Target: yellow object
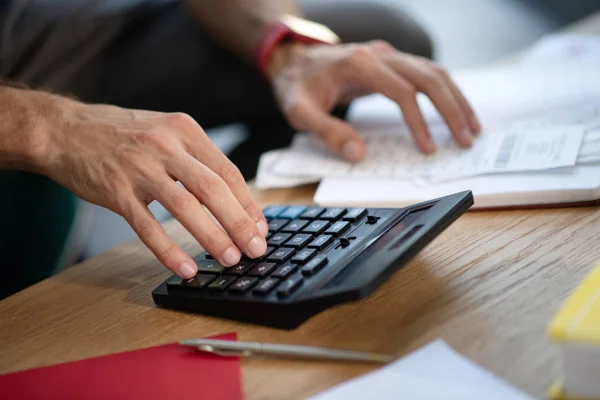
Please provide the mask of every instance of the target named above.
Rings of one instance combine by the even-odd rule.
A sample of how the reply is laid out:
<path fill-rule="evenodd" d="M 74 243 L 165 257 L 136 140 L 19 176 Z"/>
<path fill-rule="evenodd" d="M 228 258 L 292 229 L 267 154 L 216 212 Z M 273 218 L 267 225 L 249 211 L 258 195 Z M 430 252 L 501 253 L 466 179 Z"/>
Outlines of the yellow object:
<path fill-rule="evenodd" d="M 596 346 L 600 346 L 600 264 L 598 264 L 572 294 L 552 321 L 549 327 L 549 335 L 552 340 L 563 343 L 565 342 L 583 344 L 590 344 Z"/>
<path fill-rule="evenodd" d="M 548 391 L 547 395 L 549 399 L 554 400 L 586 400 L 588 399 L 584 399 L 575 397 L 569 397 L 563 394 L 561 390 L 561 387 L 560 382 L 557 382 L 552 385 Z"/>

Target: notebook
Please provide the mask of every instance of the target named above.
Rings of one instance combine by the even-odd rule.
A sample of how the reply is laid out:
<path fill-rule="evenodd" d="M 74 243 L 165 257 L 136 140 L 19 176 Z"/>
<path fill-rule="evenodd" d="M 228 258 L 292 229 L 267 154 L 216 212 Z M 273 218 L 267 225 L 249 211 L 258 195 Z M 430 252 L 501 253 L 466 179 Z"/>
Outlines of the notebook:
<path fill-rule="evenodd" d="M 559 345 L 562 357 L 563 373 L 562 379 L 550 389 L 550 397 L 557 400 L 585 400 L 600 399 L 600 336 L 600 264 L 598 264 L 577 288 L 556 315 L 549 326 L 548 333 L 551 340 Z"/>
<path fill-rule="evenodd" d="M 191 348 L 175 344 L 160 346 L 131 351 L 0 375 L 0 398 L 13 400 L 60 399 L 116 400 L 153 399 L 199 399 L 204 398 L 241 400 L 243 396 L 241 386 L 240 359 L 233 357 L 222 358 L 217 356 L 201 353 Z M 236 340 L 236 334 L 220 335 L 219 339 Z"/>

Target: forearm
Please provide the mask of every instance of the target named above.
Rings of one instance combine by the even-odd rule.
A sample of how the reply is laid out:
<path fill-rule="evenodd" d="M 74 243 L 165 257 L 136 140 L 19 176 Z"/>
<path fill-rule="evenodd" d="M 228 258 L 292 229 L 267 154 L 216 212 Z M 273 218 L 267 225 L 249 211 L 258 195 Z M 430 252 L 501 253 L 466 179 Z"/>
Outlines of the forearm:
<path fill-rule="evenodd" d="M 257 44 L 265 28 L 285 14 L 300 16 L 300 11 L 293 0 L 186 0 L 194 15 L 213 37 L 224 46 L 250 62 L 254 62 L 254 54 Z"/>
<path fill-rule="evenodd" d="M 0 169 L 17 169 L 35 172 L 42 172 L 44 161 L 47 157 L 49 133 L 57 116 L 59 108 L 57 104 L 59 97 L 45 92 L 19 88 L 10 86 L 5 83 L 0 85 Z"/>

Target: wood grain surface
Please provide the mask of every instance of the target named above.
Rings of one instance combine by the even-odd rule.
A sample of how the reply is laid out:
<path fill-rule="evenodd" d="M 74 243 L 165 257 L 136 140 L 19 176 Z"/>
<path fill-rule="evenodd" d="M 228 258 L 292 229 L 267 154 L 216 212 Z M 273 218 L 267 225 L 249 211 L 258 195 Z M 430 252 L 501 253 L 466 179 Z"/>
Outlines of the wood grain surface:
<path fill-rule="evenodd" d="M 237 331 L 240 339 L 316 345 L 390 353 L 399 357 L 436 338 L 443 338 L 458 351 L 534 396 L 542 397 L 547 387 L 560 373 L 556 348 L 546 341 L 545 326 L 560 304 L 600 257 L 600 208 L 580 208 L 536 211 L 472 212 L 462 217 L 366 300 L 328 310 L 314 317 L 294 331 L 284 331 L 158 308 L 152 303 L 151 290 L 170 275 L 137 240 L 82 263 L 0 302 L 0 373 L 172 342 L 182 339 Z M 243 360 L 243 390 L 249 399 L 292 399 L 304 397 L 371 370 L 372 366 L 327 362 Z M 291 190 L 269 191 L 258 196 L 263 203 L 309 203 L 314 186 Z M 199 253 L 200 247 L 178 223 L 173 221 L 166 224 L 168 232 L 192 254 Z"/>
<path fill-rule="evenodd" d="M 366 300 L 330 309 L 314 317 L 294 331 L 284 331 L 158 308 L 153 303 L 150 291 L 170 275 L 138 241 L 133 241 L 80 264 L 0 302 L 0 373 L 19 370 L 177 341 L 181 339 L 237 331 L 240 339 L 316 345 L 390 353 L 399 357 L 437 338 L 443 338 L 456 350 L 537 398 L 543 398 L 546 388 L 560 373 L 557 349 L 546 340 L 546 325 L 561 303 L 600 258 L 600 208 L 574 208 L 535 211 L 473 212 L 463 216 Z M 371 370 L 373 366 L 326 362 L 244 360 L 242 368 L 244 391 L 248 399 L 291 399 L 302 398 Z M 261 203 L 310 204 L 315 186 L 258 193 Z M 166 230 L 192 254 L 200 253 L 200 247 L 176 221 L 166 223 Z M 570 29 L 581 33 L 600 32 L 599 13 Z"/>

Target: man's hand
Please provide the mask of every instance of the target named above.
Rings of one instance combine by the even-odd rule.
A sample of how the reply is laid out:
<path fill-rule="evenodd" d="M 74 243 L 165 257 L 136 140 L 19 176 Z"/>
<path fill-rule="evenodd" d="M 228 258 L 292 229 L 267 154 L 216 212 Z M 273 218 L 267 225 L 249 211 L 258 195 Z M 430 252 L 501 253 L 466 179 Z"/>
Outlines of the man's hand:
<path fill-rule="evenodd" d="M 310 131 L 319 136 L 328 147 L 349 161 L 361 161 L 365 155 L 365 144 L 358 133 L 347 123 L 329 114 L 337 104 L 346 104 L 356 97 L 375 92 L 381 93 L 398 104 L 418 146 L 425 153 L 435 152 L 435 147 L 416 100 L 417 93 L 421 92 L 427 95 L 443 117 L 456 141 L 464 147 L 472 146 L 473 136 L 479 133 L 480 126 L 471 107 L 463 95 L 444 70 L 428 59 L 399 52 L 386 42 L 377 41 L 364 44 L 347 44 L 332 46 L 308 46 L 301 44 L 282 44 L 273 54 L 268 71 L 279 104 L 292 126 L 297 129 Z"/>
<path fill-rule="evenodd" d="M 56 104 L 46 109 L 56 116 L 44 125 L 46 134 L 35 152 L 36 169 L 88 201 L 105 207 L 123 216 L 141 239 L 167 268 L 183 278 L 193 277 L 197 271 L 195 263 L 178 245 L 173 242 L 146 206 L 156 199 L 197 239 L 199 243 L 223 265 L 230 266 L 239 262 L 241 255 L 240 250 L 252 258 L 262 256 L 266 250 L 267 223 L 239 171 L 213 144 L 199 125 L 188 115 L 142 111 L 102 105 L 89 105 L 52 95 Z M 224 230 L 210 217 L 203 205 L 216 217 Z"/>

